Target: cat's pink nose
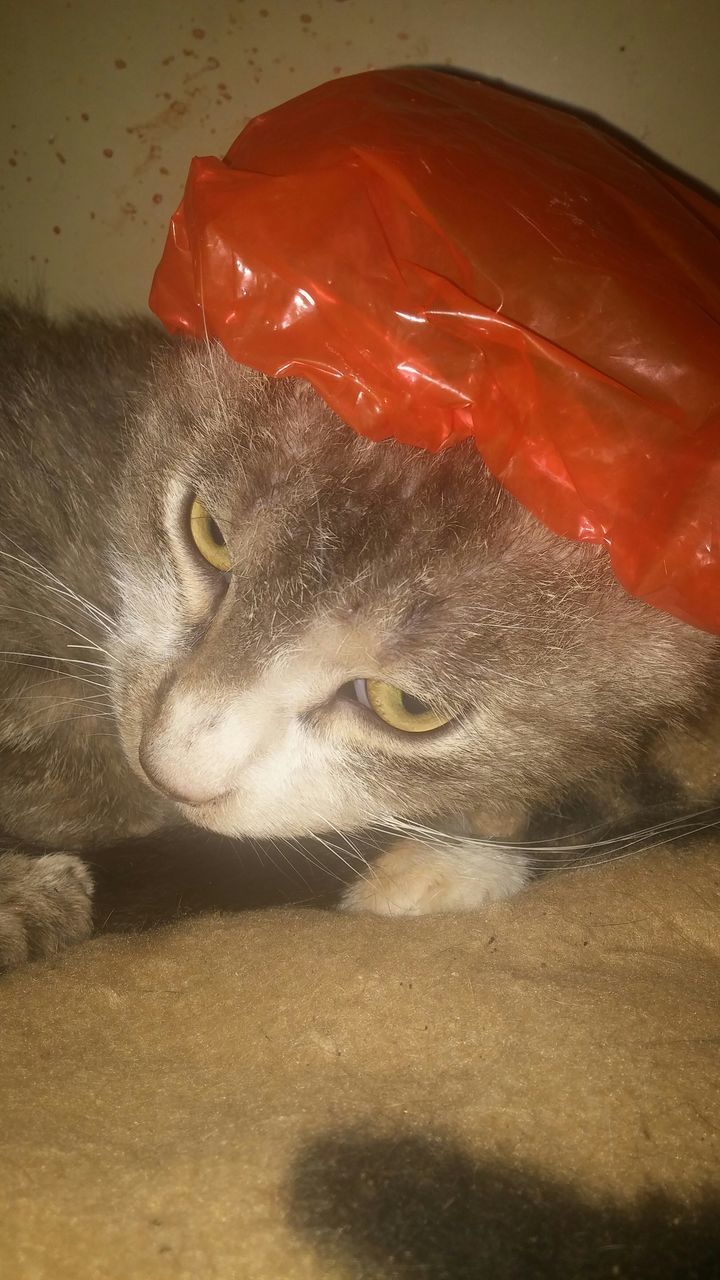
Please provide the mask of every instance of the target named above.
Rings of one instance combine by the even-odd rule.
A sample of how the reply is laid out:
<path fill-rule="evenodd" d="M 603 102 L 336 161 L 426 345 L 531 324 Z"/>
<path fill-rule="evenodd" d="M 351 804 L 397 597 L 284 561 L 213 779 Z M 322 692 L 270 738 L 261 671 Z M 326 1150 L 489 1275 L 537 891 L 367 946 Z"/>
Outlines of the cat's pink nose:
<path fill-rule="evenodd" d="M 143 736 L 139 749 L 139 759 L 143 770 L 152 784 L 170 798 L 185 805 L 198 807 L 223 798 L 228 792 L 211 785 L 203 785 L 201 779 L 192 776 L 189 769 L 181 779 L 177 775 L 177 771 L 166 766 Z"/>

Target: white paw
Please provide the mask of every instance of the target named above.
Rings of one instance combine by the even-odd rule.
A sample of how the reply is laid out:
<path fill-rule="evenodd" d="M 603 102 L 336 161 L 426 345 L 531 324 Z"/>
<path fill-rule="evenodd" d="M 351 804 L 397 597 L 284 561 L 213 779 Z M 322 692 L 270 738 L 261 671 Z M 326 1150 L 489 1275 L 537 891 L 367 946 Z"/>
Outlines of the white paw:
<path fill-rule="evenodd" d="M 412 915 L 471 910 L 512 895 L 523 887 L 529 879 L 528 862 L 521 854 L 506 850 L 456 846 L 434 848 L 409 840 L 396 842 L 373 862 L 366 878 L 356 883 L 342 896 L 341 909 L 352 911 L 364 911 L 382 915 Z"/>

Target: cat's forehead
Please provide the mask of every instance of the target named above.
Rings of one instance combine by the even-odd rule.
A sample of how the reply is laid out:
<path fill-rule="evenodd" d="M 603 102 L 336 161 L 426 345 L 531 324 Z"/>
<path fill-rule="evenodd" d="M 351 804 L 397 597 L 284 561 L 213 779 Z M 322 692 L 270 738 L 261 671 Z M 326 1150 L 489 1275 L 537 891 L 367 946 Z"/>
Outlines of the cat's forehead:
<path fill-rule="evenodd" d="M 184 350 L 178 377 L 172 378 L 175 403 L 186 424 L 184 442 L 230 504 L 244 504 L 250 495 L 258 504 L 321 503 L 330 518 L 335 507 L 346 516 L 356 508 L 391 522 L 398 509 L 413 507 L 416 524 L 443 509 L 443 522 L 482 523 L 486 512 L 498 505 L 498 489 L 471 443 L 434 455 L 390 440 L 375 442 L 362 438 L 339 420 L 309 384 L 296 378 L 272 378 L 238 365 L 218 348 L 196 345 Z"/>

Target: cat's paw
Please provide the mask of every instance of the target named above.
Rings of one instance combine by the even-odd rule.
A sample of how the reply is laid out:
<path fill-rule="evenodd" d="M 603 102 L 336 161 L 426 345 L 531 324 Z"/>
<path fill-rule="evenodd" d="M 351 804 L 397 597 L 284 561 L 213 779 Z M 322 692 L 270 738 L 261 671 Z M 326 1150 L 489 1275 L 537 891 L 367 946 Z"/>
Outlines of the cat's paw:
<path fill-rule="evenodd" d="M 0 856 L 0 969 L 12 968 L 28 960 L 51 956 L 66 946 L 88 937 L 92 931 L 92 880 L 88 869 L 79 858 L 69 854 L 56 853 L 34 858 L 20 853 L 8 853 Z"/>
<path fill-rule="evenodd" d="M 500 849 L 457 848 L 434 848 L 409 840 L 396 842 L 374 861 L 366 877 L 353 885 L 344 894 L 340 904 L 343 910 L 370 912 L 383 915 L 413 915 L 471 910 L 512 895 L 529 881 L 528 861 L 520 854 Z"/>

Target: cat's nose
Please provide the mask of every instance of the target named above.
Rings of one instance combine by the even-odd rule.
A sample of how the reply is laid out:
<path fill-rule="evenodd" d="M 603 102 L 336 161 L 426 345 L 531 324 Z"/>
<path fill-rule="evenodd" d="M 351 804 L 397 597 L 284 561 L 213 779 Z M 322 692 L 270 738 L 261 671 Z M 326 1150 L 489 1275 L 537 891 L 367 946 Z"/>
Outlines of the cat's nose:
<path fill-rule="evenodd" d="M 198 807 L 223 798 L 228 792 L 216 786 L 204 784 L 197 776 L 186 773 L 181 779 L 176 776 L 176 771 L 168 767 L 153 751 L 152 746 L 143 738 L 139 747 L 139 759 L 143 770 L 152 784 L 170 798 L 185 805 Z"/>

